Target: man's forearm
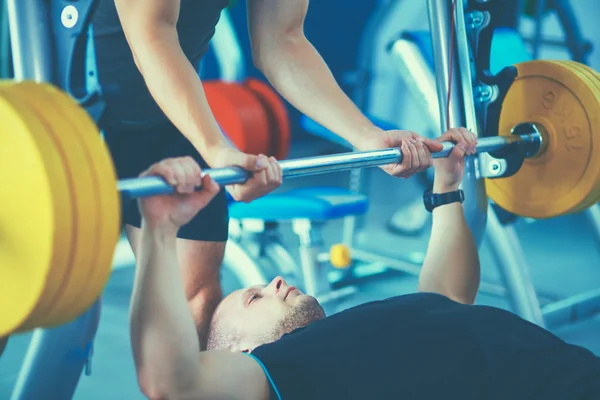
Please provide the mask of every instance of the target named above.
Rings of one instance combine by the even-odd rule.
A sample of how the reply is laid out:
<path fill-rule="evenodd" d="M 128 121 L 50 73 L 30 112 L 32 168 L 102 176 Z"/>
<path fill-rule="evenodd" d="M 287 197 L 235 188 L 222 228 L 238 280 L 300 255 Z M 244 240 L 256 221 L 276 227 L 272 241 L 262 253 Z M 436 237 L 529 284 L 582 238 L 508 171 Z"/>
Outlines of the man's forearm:
<path fill-rule="evenodd" d="M 230 145 L 222 133 L 211 111 L 200 79 L 197 72 L 187 58 L 180 46 L 176 30 L 167 24 L 165 27 L 152 29 L 151 33 L 141 33 L 129 38 L 137 64 L 153 97 L 166 115 L 190 141 L 205 159 L 210 163 L 210 149 L 216 146 Z"/>
<path fill-rule="evenodd" d="M 304 37 L 290 39 L 282 38 L 270 41 L 261 47 L 265 49 L 257 57 L 257 64 L 269 81 L 286 100 L 303 113 L 346 140 L 357 148 L 363 139 L 366 132 L 372 133 L 376 128 L 363 114 L 340 88 L 327 65 L 312 44 Z"/>
<path fill-rule="evenodd" d="M 183 282 L 178 264 L 175 241 L 175 234 L 152 230 L 143 224 L 140 246 L 141 250 L 138 261 L 130 314 L 131 340 L 140 382 L 145 389 L 161 396 L 174 392 L 183 393 L 194 390 L 200 367 L 200 347 L 194 322 L 185 295 Z"/>
<path fill-rule="evenodd" d="M 475 301 L 480 279 L 480 268 L 477 245 L 467 224 L 461 203 L 454 203 L 439 207 L 433 210 L 433 221 L 432 230 L 426 257 L 421 271 L 418 290 L 443 294 L 457 301 L 470 304 Z"/>

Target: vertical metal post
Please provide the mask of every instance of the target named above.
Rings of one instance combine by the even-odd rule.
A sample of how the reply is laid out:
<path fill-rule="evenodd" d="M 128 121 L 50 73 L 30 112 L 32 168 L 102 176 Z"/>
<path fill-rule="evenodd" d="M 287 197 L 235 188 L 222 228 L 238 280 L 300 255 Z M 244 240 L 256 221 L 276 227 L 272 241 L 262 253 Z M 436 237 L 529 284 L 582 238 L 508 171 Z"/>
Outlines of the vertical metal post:
<path fill-rule="evenodd" d="M 546 0 L 537 0 L 537 4 L 535 22 L 535 30 L 533 47 L 532 56 L 534 60 L 539 58 L 541 43 L 542 43 L 543 25 L 544 17 L 546 6 Z"/>
<path fill-rule="evenodd" d="M 526 0 L 516 0 L 516 15 L 517 13 L 515 31 L 520 32 L 521 30 L 521 17 L 524 15 L 526 3 Z"/>
<path fill-rule="evenodd" d="M 504 285 L 507 289 L 509 302 L 513 311 L 524 319 L 543 327 L 544 319 L 537 295 L 535 291 L 524 254 L 513 225 L 503 226 L 494 211 L 490 209 L 488 220 L 486 238 L 493 255 L 499 266 L 500 275 Z"/>
<path fill-rule="evenodd" d="M 343 243 L 350 248 L 354 248 L 356 231 L 361 227 L 357 216 L 351 215 L 343 218 L 342 239 L 342 243 Z M 365 190 L 367 190 L 364 180 L 364 174 L 361 169 L 354 169 L 349 172 L 349 182 L 348 187 L 350 191 L 361 193 Z"/>
<path fill-rule="evenodd" d="M 325 294 L 331 290 L 326 274 L 327 270 L 321 266 L 318 260 L 323 244 L 320 227 L 321 223 L 303 219 L 292 220 L 292 229 L 299 239 L 300 245 L 299 249 L 304 287 L 304 292 L 309 295 L 316 297 L 320 295 Z"/>
<path fill-rule="evenodd" d="M 471 74 L 471 56 L 466 33 L 463 0 L 455 0 L 455 10 L 453 10 L 453 0 L 428 0 L 429 16 L 434 56 L 442 131 L 446 130 L 450 127 L 466 127 L 474 132 L 479 133 L 472 88 L 473 82 Z M 491 209 L 488 215 L 488 201 L 483 180 L 479 180 L 476 173 L 476 158 L 468 157 L 465 161 L 465 173 L 462 185 L 465 195 L 464 209 L 467 220 L 476 241 L 480 245 L 488 221 L 487 232 L 487 239 L 490 244 L 508 293 L 508 299 L 516 313 L 522 317 L 541 326 L 544 324 L 542 313 L 514 227 L 504 227 Z M 453 14 L 455 22 L 453 35 L 452 26 Z M 450 43 L 453 36 L 454 43 Z"/>
<path fill-rule="evenodd" d="M 34 80 L 40 82 L 54 82 L 54 63 L 51 22 L 48 1 L 40 0 L 7 0 L 7 4 L 14 69 L 14 80 Z"/>
<path fill-rule="evenodd" d="M 596 204 L 585 211 L 585 214 L 588 220 L 595 235 L 595 237 L 598 243 L 598 248 L 600 248 L 600 204 Z"/>
<path fill-rule="evenodd" d="M 465 127 L 478 134 L 478 129 L 472 90 L 471 65 L 464 21 L 464 10 L 462 0 L 456 0 L 455 25 L 454 36 L 452 32 L 453 6 L 453 0 L 428 0 L 429 22 L 431 32 L 440 116 L 440 126 L 442 133 L 451 127 Z M 465 162 L 465 172 L 462 185 L 465 196 L 464 208 L 467 221 L 477 243 L 480 245 L 486 223 L 488 202 L 483 180 L 477 180 L 476 167 L 476 159 L 468 156 Z M 450 43 L 453 36 L 455 43 Z"/>
<path fill-rule="evenodd" d="M 7 9 L 6 2 L 5 0 L 0 0 L 0 79 L 5 79 L 8 77 L 10 68 L 9 66 L 10 52 L 9 29 Z"/>
<path fill-rule="evenodd" d="M 41 330 L 35 330 L 16 383 L 11 396 L 11 400 L 35 400 L 42 399 L 65 400 L 72 399 L 82 372 L 86 366 L 85 370 L 86 374 L 91 373 L 90 366 L 92 344 L 99 323 L 101 308 L 99 299 L 92 307 L 76 320 L 57 328 Z"/>

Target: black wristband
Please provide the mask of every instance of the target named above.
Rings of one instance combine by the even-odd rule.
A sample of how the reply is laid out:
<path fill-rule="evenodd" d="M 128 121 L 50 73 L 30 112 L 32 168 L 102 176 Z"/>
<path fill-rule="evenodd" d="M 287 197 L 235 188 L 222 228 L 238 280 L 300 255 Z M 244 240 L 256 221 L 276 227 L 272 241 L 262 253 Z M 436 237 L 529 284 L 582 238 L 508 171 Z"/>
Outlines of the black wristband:
<path fill-rule="evenodd" d="M 433 193 L 431 189 L 429 189 L 424 193 L 423 198 L 424 204 L 427 211 L 432 212 L 436 208 L 440 206 L 457 202 L 463 203 L 464 199 L 464 192 L 460 190 L 444 193 Z"/>

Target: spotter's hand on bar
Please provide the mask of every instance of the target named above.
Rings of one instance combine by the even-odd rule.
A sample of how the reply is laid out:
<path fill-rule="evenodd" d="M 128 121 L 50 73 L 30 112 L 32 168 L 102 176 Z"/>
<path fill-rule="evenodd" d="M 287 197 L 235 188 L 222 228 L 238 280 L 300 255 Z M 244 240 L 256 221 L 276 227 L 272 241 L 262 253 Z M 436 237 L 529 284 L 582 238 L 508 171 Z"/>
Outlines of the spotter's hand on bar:
<path fill-rule="evenodd" d="M 375 130 L 367 135 L 358 149 L 362 151 L 395 148 L 399 148 L 402 153 L 402 160 L 400 163 L 384 165 L 381 168 L 390 175 L 395 177 L 408 178 L 416 174 L 425 170 L 433 165 L 432 152 L 440 152 L 444 147 L 438 142 L 419 135 L 413 132 L 404 130 L 391 130 L 387 131 Z"/>

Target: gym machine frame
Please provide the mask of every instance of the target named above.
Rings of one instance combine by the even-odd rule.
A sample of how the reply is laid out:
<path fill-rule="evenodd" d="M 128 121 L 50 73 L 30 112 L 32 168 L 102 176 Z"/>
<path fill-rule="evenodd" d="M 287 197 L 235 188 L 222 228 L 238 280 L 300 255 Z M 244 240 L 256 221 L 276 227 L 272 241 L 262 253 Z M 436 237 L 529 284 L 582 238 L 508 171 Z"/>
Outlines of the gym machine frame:
<path fill-rule="evenodd" d="M 513 224 L 504 224 L 500 221 L 496 212 L 490 207 L 488 215 L 486 238 L 499 269 L 501 279 L 507 291 L 509 302 L 513 311 L 522 317 L 541 326 L 557 326 L 592 315 L 600 300 L 600 290 L 594 290 L 563 299 L 541 306 L 532 281 L 527 263 Z M 499 6 L 498 2 L 488 1 L 468 1 L 472 8 L 465 13 L 462 0 L 456 0 L 456 53 L 452 56 L 458 64 L 454 70 L 461 81 L 452 83 L 454 90 L 460 90 L 462 82 L 464 109 L 466 114 L 476 118 L 466 121 L 469 128 L 473 122 L 478 123 L 480 132 L 490 128 L 487 124 L 494 123 L 485 119 L 495 111 L 493 103 L 500 104 L 502 99 L 494 99 L 493 93 L 502 93 L 502 86 L 513 82 L 500 72 L 496 77 L 484 79 L 476 73 L 475 79 L 471 79 L 470 49 L 474 58 L 478 59 L 479 34 L 489 25 L 493 26 L 493 15 Z M 449 47 L 443 40 L 450 37 L 449 28 L 437 33 L 435 27 L 442 27 L 444 23 L 451 20 L 452 0 L 428 0 L 428 4 L 435 62 L 435 72 L 438 79 L 438 98 L 440 105 L 440 117 L 443 131 L 446 117 L 445 93 L 448 67 L 447 63 L 448 57 L 441 56 Z M 503 175 L 488 174 L 495 170 L 494 165 L 499 161 L 484 154 L 477 157 L 483 177 L 498 177 Z M 597 205 L 587 211 L 588 216 L 594 221 L 594 213 L 599 213 Z M 473 87 L 469 82 L 474 82 L 478 103 L 473 97 Z M 450 126 L 462 125 L 458 120 Z M 469 23 L 464 23 L 467 18 Z"/>
<path fill-rule="evenodd" d="M 478 53 L 473 43 L 468 40 L 469 34 L 479 36 L 479 27 L 471 23 L 471 31 L 467 32 L 464 4 L 462 0 L 456 0 L 453 19 L 453 0 L 428 0 L 429 20 L 432 37 L 435 76 L 437 80 L 440 122 L 442 131 L 453 126 L 465 126 L 480 134 L 485 128 L 485 122 L 478 118 L 473 91 L 473 79 L 470 59 L 472 54 Z M 476 201 L 465 207 L 465 214 L 479 244 L 486 226 L 486 216 L 488 220 L 486 237 L 491 247 L 504 285 L 507 289 L 508 299 L 513 311 L 525 319 L 542 326 L 544 322 L 539 303 L 531 280 L 523 252 L 516 237 L 513 226 L 506 232 L 492 208 L 488 208 L 488 202 L 483 181 L 478 181 L 474 165 L 470 163 L 466 165 L 464 183 L 470 191 L 470 196 Z M 483 165 L 482 171 L 494 171 L 492 164 L 498 162 L 492 158 L 485 156 L 471 159 L 471 163 L 477 161 Z M 454 34 L 455 44 L 449 43 L 453 28 L 449 22 L 455 20 Z M 449 68 L 454 71 L 454 80 L 450 83 Z M 451 48 L 456 52 L 453 54 L 448 53 Z M 450 100 L 449 106 L 446 99 Z"/>
<path fill-rule="evenodd" d="M 473 51 L 469 39 L 472 35 L 478 35 L 485 21 L 490 22 L 488 14 L 487 21 L 479 11 L 465 11 L 463 1 L 456 1 L 455 19 L 452 14 L 452 0 L 428 0 L 427 5 L 434 60 L 434 76 L 436 77 L 438 110 L 430 110 L 439 118 L 441 133 L 448 129 L 447 120 L 453 126 L 464 126 L 477 133 L 482 132 L 482 124 L 479 120 L 471 82 L 475 81 L 472 76 L 470 57 Z M 479 157 L 467 157 L 462 188 L 465 192 L 465 215 L 476 240 L 479 245 L 484 237 L 487 219 L 497 219 L 493 209 L 488 210 L 488 202 L 483 181 L 478 178 L 506 176 L 509 168 L 505 160 L 494 158 L 483 152 Z M 513 277 L 516 282 L 504 279 L 503 286 L 485 282 L 481 283 L 480 290 L 498 296 L 507 296 L 514 311 L 522 317 L 543 326 L 539 304 L 536 297 L 532 297 L 533 286 L 519 284 L 517 277 L 522 276 L 520 265 L 525 265 L 522 251 L 517 241 L 513 241 L 516 246 L 509 256 L 501 254 L 495 250 L 497 264 L 503 276 Z M 359 217 L 350 216 L 344 219 L 344 243 L 352 249 L 352 256 L 355 261 L 380 264 L 383 259 L 386 268 L 414 275 L 419 274 L 424 255 L 416 252 L 403 257 L 385 257 L 355 247 L 355 233 L 362 225 Z M 371 53 L 368 42 L 373 33 L 369 31 L 368 37 L 363 39 L 359 53 L 359 61 L 361 65 L 360 82 L 364 83 L 369 81 L 367 67 L 364 63 L 365 56 Z M 365 186 L 365 171 L 353 170 L 350 176 L 350 189 L 360 193 Z M 507 233 L 502 230 L 488 228 L 486 238 L 498 247 L 501 242 L 506 250 Z M 365 88 L 359 85 L 354 97 L 362 111 L 367 112 L 368 104 Z M 455 21 L 454 54 L 449 53 L 453 19 Z M 389 0 L 379 7 L 389 12 L 393 7 L 395 0 Z M 384 14 L 378 12 L 375 17 L 379 23 Z M 449 87 L 451 89 L 449 109 L 447 103 Z M 451 84 L 449 73 L 450 66 L 453 71 Z M 474 24 L 473 20 L 481 21 L 481 24 Z M 469 24 L 465 23 L 465 18 L 469 18 Z"/>

